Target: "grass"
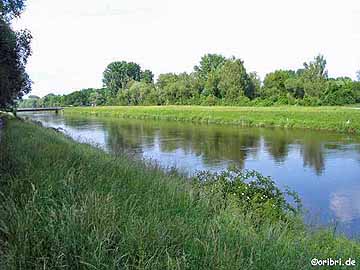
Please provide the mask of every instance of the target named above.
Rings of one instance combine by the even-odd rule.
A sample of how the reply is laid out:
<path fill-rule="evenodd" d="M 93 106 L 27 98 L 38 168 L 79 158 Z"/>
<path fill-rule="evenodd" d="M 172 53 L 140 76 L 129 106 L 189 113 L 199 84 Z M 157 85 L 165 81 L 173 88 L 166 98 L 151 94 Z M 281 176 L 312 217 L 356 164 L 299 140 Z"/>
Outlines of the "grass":
<path fill-rule="evenodd" d="M 191 184 L 176 174 L 166 174 L 158 168 L 126 157 L 115 157 L 88 145 L 77 143 L 57 132 L 18 120 L 8 120 L 2 134 L 0 148 L 0 269 L 267 269 L 311 269 L 310 260 L 315 257 L 321 259 L 329 258 L 357 259 L 359 264 L 360 244 L 324 230 L 310 232 L 298 219 L 274 222 L 264 220 L 255 226 L 251 213 L 245 214 L 235 208 L 220 209 L 213 206 L 212 198 L 196 197 Z"/>
<path fill-rule="evenodd" d="M 224 124 L 233 124 L 245 126 L 268 127 L 302 128 L 320 130 L 327 130 L 360 134 L 360 111 L 346 107 L 299 107 L 293 106 L 271 107 L 215 107 L 193 106 L 141 106 L 131 107 L 117 106 L 115 107 L 82 107 L 66 108 L 64 113 L 71 114 L 94 115 L 127 118 L 150 119 L 158 119 L 176 121 L 183 121 L 200 122 Z"/>

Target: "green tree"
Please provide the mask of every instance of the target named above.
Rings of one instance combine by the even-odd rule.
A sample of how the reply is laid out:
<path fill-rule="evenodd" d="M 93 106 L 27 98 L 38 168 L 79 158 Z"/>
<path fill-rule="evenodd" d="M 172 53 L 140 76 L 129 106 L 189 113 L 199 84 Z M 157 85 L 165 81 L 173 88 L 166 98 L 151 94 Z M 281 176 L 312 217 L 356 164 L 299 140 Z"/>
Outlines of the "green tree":
<path fill-rule="evenodd" d="M 257 72 L 250 72 L 249 75 L 251 82 L 254 88 L 254 97 L 256 97 L 260 96 L 261 92 L 261 79 Z"/>
<path fill-rule="evenodd" d="M 14 32 L 9 24 L 14 17 L 19 17 L 24 8 L 24 0 L 0 0 L 0 108 L 5 108 L 13 105 L 15 100 L 20 98 L 31 91 L 31 81 L 25 70 L 26 63 L 28 58 L 31 54 L 30 44 L 32 36 L 29 31 L 25 30 Z"/>
<path fill-rule="evenodd" d="M 114 97 L 118 92 L 120 90 L 126 88 L 128 83 L 133 80 L 140 81 L 141 77 L 141 69 L 139 65 L 135 63 L 131 62 L 122 61 L 120 62 L 114 62 L 108 65 L 106 69 L 103 74 L 103 81 L 104 85 L 109 89 Z"/>
<path fill-rule="evenodd" d="M 352 91 L 354 94 L 356 101 L 356 103 L 360 103 L 360 81 L 354 81 L 351 83 L 351 87 Z"/>
<path fill-rule="evenodd" d="M 147 83 L 143 81 L 139 82 L 133 80 L 130 84 L 129 88 L 119 93 L 119 103 L 122 105 L 147 105 L 158 104 L 158 96 L 156 92 L 156 90 L 153 84 Z"/>
<path fill-rule="evenodd" d="M 357 70 L 356 77 L 357 77 L 357 81 L 360 81 L 360 69 L 358 72 Z"/>
<path fill-rule="evenodd" d="M 226 58 L 224 56 L 217 54 L 205 54 L 201 59 L 199 65 L 195 66 L 194 69 L 195 70 L 194 77 L 200 84 L 202 89 L 203 95 L 207 96 L 212 95 L 210 96 L 220 97 L 220 92 L 218 86 L 220 79 L 219 75 L 219 71 L 223 65 L 226 61 Z"/>
<path fill-rule="evenodd" d="M 152 71 L 148 70 L 143 70 L 145 71 L 141 71 L 140 77 L 141 81 L 144 81 L 146 83 L 153 83 L 154 73 L 153 75 Z"/>
<path fill-rule="evenodd" d="M 326 89 L 326 81 L 328 77 L 328 73 L 326 69 L 326 64 L 327 64 L 326 60 L 323 55 L 318 55 L 313 60 L 308 63 L 304 63 L 304 70 L 300 71 L 299 73 L 302 79 L 304 88 L 305 95 L 318 98 L 321 96 Z"/>
<path fill-rule="evenodd" d="M 160 96 L 160 100 L 162 104 L 195 104 L 198 102 L 200 95 L 198 86 L 194 76 L 186 73 L 182 73 L 178 75 L 171 73 L 166 74 L 161 74 L 158 79 L 157 83 L 157 87 Z"/>
<path fill-rule="evenodd" d="M 244 97 L 253 98 L 255 93 L 254 85 L 252 83 L 251 79 L 247 73 L 242 60 L 233 57 L 225 62 L 220 71 L 220 77 L 219 88 L 221 97 L 230 100 L 235 100 L 240 97 Z"/>
<path fill-rule="evenodd" d="M 207 75 L 207 79 L 204 81 L 200 81 L 200 83 L 202 86 L 202 94 L 205 96 L 213 96 L 219 98 L 220 96 L 219 84 L 220 80 L 220 74 L 219 70 L 213 70 L 215 71 L 212 71 Z"/>
<path fill-rule="evenodd" d="M 357 96 L 356 95 L 352 88 L 352 80 L 348 78 L 339 78 L 337 79 L 329 80 L 327 84 L 327 88 L 324 92 L 324 94 L 321 98 L 324 105 L 338 105 L 351 104 L 356 103 Z"/>
<path fill-rule="evenodd" d="M 36 108 L 40 106 L 40 102 L 41 102 L 40 98 L 34 98 L 30 97 L 26 99 L 21 99 L 23 100 L 19 101 L 18 106 L 20 108 Z"/>
<path fill-rule="evenodd" d="M 304 86 L 303 82 L 300 77 L 295 76 L 290 78 L 285 81 L 285 87 L 288 93 L 290 93 L 293 97 L 302 99 L 304 96 Z"/>
<path fill-rule="evenodd" d="M 64 101 L 64 105 L 67 106 L 89 106 L 91 105 L 91 101 L 90 96 L 95 90 L 91 88 L 89 89 L 85 89 L 78 91 L 76 91 L 70 94 L 65 96 Z"/>
<path fill-rule="evenodd" d="M 91 92 L 89 96 L 89 101 L 91 105 L 95 106 L 104 105 L 106 102 L 105 92 L 103 91 L 96 90 L 92 92 Z"/>
<path fill-rule="evenodd" d="M 159 92 L 160 98 L 162 104 L 170 104 L 174 101 L 176 97 L 176 92 L 175 94 L 172 90 L 172 85 L 176 83 L 178 79 L 177 75 L 173 73 L 168 73 L 164 74 L 160 74 L 157 80 L 156 86 Z"/>
<path fill-rule="evenodd" d="M 224 56 L 217 54 L 206 54 L 201 58 L 200 63 L 199 65 L 194 67 L 195 72 L 197 72 L 202 79 L 206 80 L 209 74 L 217 70 L 225 63 L 226 59 Z"/>
<path fill-rule="evenodd" d="M 51 93 L 47 95 L 42 98 L 42 105 L 45 107 L 51 107 L 60 106 L 60 102 L 59 101 L 58 96 L 52 93 Z"/>
<path fill-rule="evenodd" d="M 286 96 L 289 91 L 289 90 L 286 86 L 286 81 L 290 79 L 295 77 L 295 72 L 290 70 L 276 70 L 276 71 L 269 73 L 265 76 L 262 95 L 265 97 L 278 96 Z"/>
<path fill-rule="evenodd" d="M 305 73 L 304 75 L 309 78 L 314 79 L 319 78 L 323 79 L 327 79 L 328 75 L 326 68 L 327 61 L 323 55 L 320 54 L 314 58 L 314 60 L 307 63 L 306 62 L 303 64 L 305 69 Z"/>

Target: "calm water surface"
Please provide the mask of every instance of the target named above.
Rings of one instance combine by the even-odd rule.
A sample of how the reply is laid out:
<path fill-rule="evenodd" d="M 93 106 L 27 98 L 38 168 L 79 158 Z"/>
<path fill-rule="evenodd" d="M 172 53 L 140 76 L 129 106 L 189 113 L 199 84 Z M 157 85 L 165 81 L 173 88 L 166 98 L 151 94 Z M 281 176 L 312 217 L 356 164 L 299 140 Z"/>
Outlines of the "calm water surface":
<path fill-rule="evenodd" d="M 307 223 L 315 226 L 326 225 L 336 226 L 336 231 L 344 233 L 351 237 L 359 238 L 360 234 L 360 137 L 350 135 L 316 131 L 256 128 L 243 128 L 232 126 L 210 125 L 142 120 L 127 120 L 95 117 L 77 117 L 51 113 L 23 113 L 22 115 L 40 121 L 47 126 L 62 128 L 76 140 L 98 144 L 111 153 L 119 154 L 125 151 L 135 153 L 141 157 L 155 160 L 166 168 L 174 166 L 187 173 L 192 174 L 199 170 L 207 170 L 216 171 L 225 169 L 231 164 L 235 164 L 241 168 L 254 169 L 265 175 L 272 177 L 281 189 L 287 187 L 299 193 L 307 211 L 306 218 Z"/>

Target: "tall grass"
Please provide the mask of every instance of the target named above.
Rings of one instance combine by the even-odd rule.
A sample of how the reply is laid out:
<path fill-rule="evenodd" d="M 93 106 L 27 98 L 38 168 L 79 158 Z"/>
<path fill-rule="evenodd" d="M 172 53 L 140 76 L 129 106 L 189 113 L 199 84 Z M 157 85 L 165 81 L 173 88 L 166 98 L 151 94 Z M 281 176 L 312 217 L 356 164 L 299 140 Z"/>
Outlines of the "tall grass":
<path fill-rule="evenodd" d="M 0 269 L 297 269 L 311 269 L 310 258 L 355 258 L 360 263 L 360 244 L 334 235 L 327 231 L 309 232 L 299 220 L 272 222 L 266 220 L 255 226 L 250 211 L 246 214 L 234 208 L 215 208 L 210 198 L 197 196 L 189 182 L 174 174 L 167 174 L 155 167 L 125 157 L 114 157 L 87 145 L 77 143 L 54 131 L 16 120 L 10 120 L 3 131 L 0 147 L 0 251 Z"/>
<path fill-rule="evenodd" d="M 360 110 L 346 107 L 300 107 L 292 106 L 270 107 L 223 107 L 185 106 L 117 106 L 115 107 L 88 107 L 66 108 L 64 113 L 71 114 L 100 115 L 127 118 L 152 119 L 157 119 L 177 121 L 184 121 L 214 123 L 223 124 L 233 124 L 245 126 L 266 127 L 305 128 L 319 130 L 328 130 L 360 134 Z"/>

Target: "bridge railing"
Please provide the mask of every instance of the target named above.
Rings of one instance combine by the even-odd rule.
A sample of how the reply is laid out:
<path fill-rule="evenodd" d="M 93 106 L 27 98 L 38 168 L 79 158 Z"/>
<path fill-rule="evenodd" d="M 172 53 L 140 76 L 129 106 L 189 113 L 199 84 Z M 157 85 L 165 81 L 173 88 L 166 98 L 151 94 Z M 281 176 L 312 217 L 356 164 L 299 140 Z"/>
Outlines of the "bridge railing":
<path fill-rule="evenodd" d="M 57 112 L 65 109 L 62 107 L 46 107 L 44 108 L 19 108 L 15 111 L 18 112 L 29 112 L 34 111 L 32 112 L 41 111 L 53 111 Z"/>

